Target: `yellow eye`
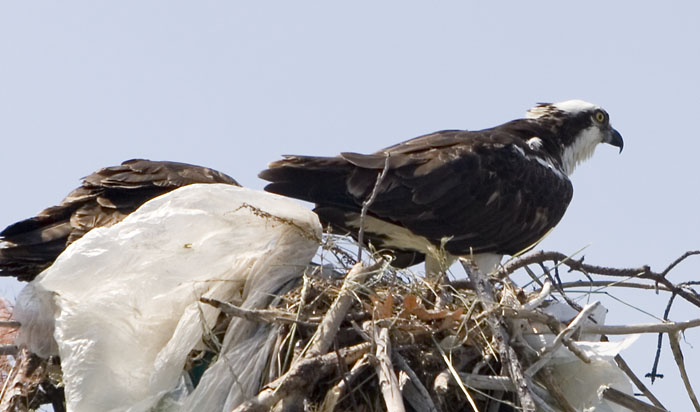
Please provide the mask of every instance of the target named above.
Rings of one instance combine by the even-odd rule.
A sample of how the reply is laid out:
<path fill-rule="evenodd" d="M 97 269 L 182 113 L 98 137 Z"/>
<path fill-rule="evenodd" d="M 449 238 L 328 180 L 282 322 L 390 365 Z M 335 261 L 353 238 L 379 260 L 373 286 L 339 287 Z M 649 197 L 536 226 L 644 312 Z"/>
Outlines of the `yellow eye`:
<path fill-rule="evenodd" d="M 595 116 L 595 120 L 599 123 L 603 124 L 606 120 L 606 116 L 604 112 L 600 111 L 597 111 L 594 116 Z"/>

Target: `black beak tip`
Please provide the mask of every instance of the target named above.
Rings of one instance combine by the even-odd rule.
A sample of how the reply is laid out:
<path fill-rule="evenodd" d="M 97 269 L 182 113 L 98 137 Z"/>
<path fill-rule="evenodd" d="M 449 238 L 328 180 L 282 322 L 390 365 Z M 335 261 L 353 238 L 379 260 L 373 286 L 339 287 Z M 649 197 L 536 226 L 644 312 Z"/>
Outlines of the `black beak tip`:
<path fill-rule="evenodd" d="M 620 133 L 616 130 L 611 128 L 609 139 L 608 143 L 614 146 L 619 148 L 619 153 L 621 153 L 623 149 L 624 145 L 624 142 L 622 137 Z"/>

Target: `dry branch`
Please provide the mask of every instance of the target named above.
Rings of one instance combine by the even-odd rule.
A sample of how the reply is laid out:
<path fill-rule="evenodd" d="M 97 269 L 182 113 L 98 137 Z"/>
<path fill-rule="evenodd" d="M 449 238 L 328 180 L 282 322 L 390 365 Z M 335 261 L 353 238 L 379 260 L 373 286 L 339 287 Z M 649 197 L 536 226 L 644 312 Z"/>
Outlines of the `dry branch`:
<path fill-rule="evenodd" d="M 669 340 L 673 355 L 679 369 L 683 383 L 696 411 L 696 412 L 700 412 L 700 405 L 690 382 L 685 365 L 684 358 L 681 349 L 679 339 L 679 331 L 668 333 L 669 337 Z"/>
<path fill-rule="evenodd" d="M 492 311 L 492 307 L 497 303 L 490 283 L 488 277 L 484 275 L 469 261 L 464 259 L 459 260 L 472 281 L 474 288 L 481 298 L 486 312 L 491 314 L 488 319 L 504 369 L 513 381 L 523 411 L 528 412 L 535 412 L 535 403 L 530 393 L 522 368 L 515 352 L 510 345 L 510 336 L 500 321 Z"/>
<path fill-rule="evenodd" d="M 684 260 L 691 256 L 700 255 L 700 250 L 696 251 L 688 251 L 674 261 L 661 272 L 653 272 L 649 266 L 645 266 L 638 268 L 632 268 L 622 269 L 591 265 L 583 263 L 582 260 L 575 260 L 564 254 L 559 252 L 536 252 L 515 260 L 507 264 L 498 271 L 497 276 L 500 278 L 505 278 L 516 270 L 532 264 L 542 264 L 548 261 L 554 261 L 566 266 L 571 270 L 589 274 L 597 274 L 607 276 L 648 279 L 664 286 L 667 290 L 677 294 L 696 306 L 700 307 L 700 296 L 694 291 L 675 285 L 670 281 L 666 279 L 667 274 Z"/>
<path fill-rule="evenodd" d="M 371 326 L 373 335 L 376 339 L 375 367 L 383 397 L 388 411 L 397 412 L 404 412 L 405 408 L 403 402 L 403 398 L 398 384 L 398 380 L 394 372 L 390 354 L 391 350 L 391 345 L 389 337 L 389 328 L 378 328 Z"/>

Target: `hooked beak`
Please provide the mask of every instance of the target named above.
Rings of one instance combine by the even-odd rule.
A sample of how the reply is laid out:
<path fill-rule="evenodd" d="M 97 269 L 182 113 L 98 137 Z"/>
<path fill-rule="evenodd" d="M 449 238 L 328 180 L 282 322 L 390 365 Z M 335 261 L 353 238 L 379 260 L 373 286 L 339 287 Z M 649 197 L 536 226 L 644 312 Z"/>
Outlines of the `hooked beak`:
<path fill-rule="evenodd" d="M 604 138 L 603 142 L 619 148 L 619 152 L 621 153 L 623 149 L 624 143 L 621 135 L 618 131 L 611 127 L 610 126 Z"/>

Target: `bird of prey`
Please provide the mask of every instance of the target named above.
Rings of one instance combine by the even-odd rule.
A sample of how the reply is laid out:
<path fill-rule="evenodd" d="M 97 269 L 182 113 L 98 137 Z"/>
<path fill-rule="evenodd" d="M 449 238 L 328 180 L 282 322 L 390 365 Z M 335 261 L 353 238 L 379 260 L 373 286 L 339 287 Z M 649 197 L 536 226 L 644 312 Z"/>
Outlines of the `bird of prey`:
<path fill-rule="evenodd" d="M 394 254 L 394 267 L 405 267 L 426 260 L 426 272 L 440 273 L 457 256 L 471 256 L 483 272 L 493 269 L 503 256 L 516 254 L 532 247 L 560 221 L 572 197 L 573 188 L 569 177 L 579 163 L 589 158 L 599 143 L 608 143 L 623 150 L 622 136 L 611 125 L 608 113 L 596 105 L 578 99 L 553 104 L 544 102 L 529 110 L 524 118 L 479 131 L 445 130 L 418 137 L 383 149 L 373 154 L 343 153 L 336 157 L 288 156 L 271 164 L 258 176 L 270 182 L 264 190 L 315 203 L 315 210 L 324 226 L 329 225 L 336 232 L 358 236 L 362 205 L 375 190 L 376 197 L 368 206 L 364 224 L 364 242 Z M 379 176 L 384 171 L 384 177 L 374 189 Z"/>
<path fill-rule="evenodd" d="M 74 190 L 58 205 L 42 210 L 37 216 L 12 224 L 0 232 L 0 276 L 12 276 L 24 281 L 30 281 L 50 265 L 66 247 L 92 229 L 101 226 L 110 226 L 120 221 L 148 200 L 186 185 L 198 183 L 221 183 L 240 186 L 233 178 L 212 169 L 183 163 L 133 159 L 116 166 L 103 168 L 84 178 L 81 186 Z"/>

